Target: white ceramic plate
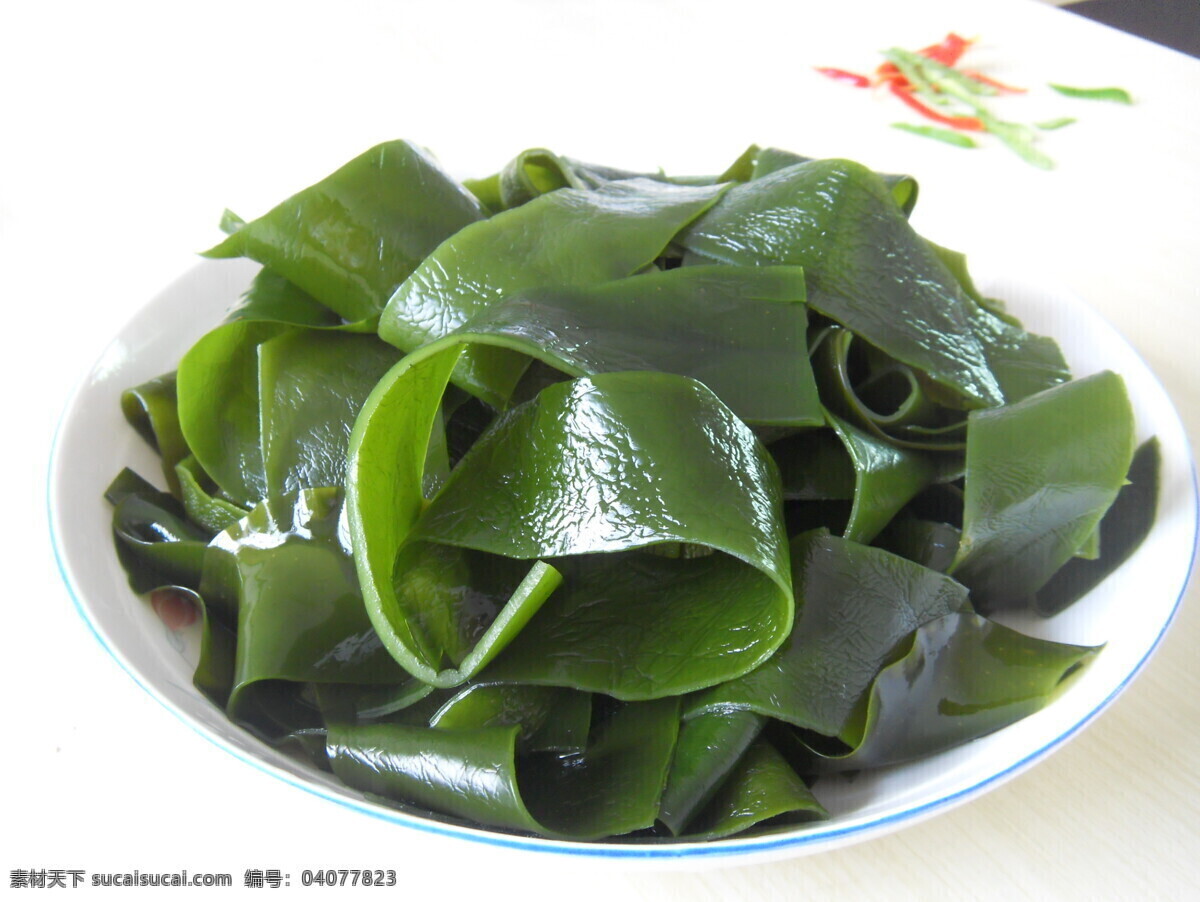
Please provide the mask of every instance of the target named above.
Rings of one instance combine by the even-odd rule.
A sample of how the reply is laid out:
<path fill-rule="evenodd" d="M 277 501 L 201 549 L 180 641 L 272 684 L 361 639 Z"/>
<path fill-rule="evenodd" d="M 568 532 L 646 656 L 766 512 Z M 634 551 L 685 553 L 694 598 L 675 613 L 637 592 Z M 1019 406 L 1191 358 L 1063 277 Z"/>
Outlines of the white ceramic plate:
<path fill-rule="evenodd" d="M 1005 621 L 1042 637 L 1083 644 L 1107 643 L 1102 653 L 1051 705 L 1012 726 L 961 747 L 912 763 L 865 774 L 852 781 L 822 780 L 816 791 L 833 818 L 782 833 L 703 844 L 637 845 L 610 843 L 575 843 L 515 837 L 412 816 L 380 805 L 235 727 L 191 685 L 197 636 L 168 632 L 150 606 L 131 592 L 110 541 L 110 509 L 101 494 L 122 466 L 130 466 L 149 478 L 160 472 L 157 459 L 121 417 L 120 391 L 174 368 L 183 350 L 218 321 L 258 268 L 247 261 L 202 263 L 165 290 L 120 331 L 74 394 L 61 423 L 52 454 L 49 498 L 52 538 L 61 570 L 78 610 L 103 645 L 139 685 L 212 742 L 246 762 L 297 787 L 392 823 L 465 841 L 559 856 L 649 861 L 684 866 L 769 859 L 822 850 L 879 835 L 961 803 L 1005 781 L 1047 755 L 1084 727 L 1128 685 L 1160 642 L 1173 617 L 1188 581 L 1196 548 L 1198 507 L 1195 477 L 1183 425 L 1163 389 L 1141 358 L 1112 328 L 1080 301 L 1032 282 L 991 278 L 977 260 L 973 269 L 983 292 L 1004 299 L 1030 330 L 1056 336 L 1077 376 L 1109 368 L 1124 376 L 1138 420 L 1139 440 L 1158 435 L 1163 457 L 1159 515 L 1152 532 L 1136 554 L 1091 594 L 1056 619 Z"/>

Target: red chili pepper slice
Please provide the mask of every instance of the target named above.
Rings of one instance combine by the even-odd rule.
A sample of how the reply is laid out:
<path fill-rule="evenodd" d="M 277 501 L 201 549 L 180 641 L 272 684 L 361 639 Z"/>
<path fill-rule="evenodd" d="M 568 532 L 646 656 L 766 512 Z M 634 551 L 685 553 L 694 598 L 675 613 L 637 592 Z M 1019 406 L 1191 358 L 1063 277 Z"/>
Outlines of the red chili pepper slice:
<path fill-rule="evenodd" d="M 907 80 L 896 66 L 890 62 L 886 62 L 877 67 L 876 74 L 880 83 L 884 83 L 896 81 L 902 84 L 908 84 Z"/>
<path fill-rule="evenodd" d="M 967 131 L 985 131 L 982 121 L 977 118 L 968 116 L 947 116 L 930 107 L 918 99 L 913 93 L 911 87 L 893 80 L 889 86 L 892 93 L 909 106 L 927 118 L 956 129 Z"/>
<path fill-rule="evenodd" d="M 973 42 L 951 32 L 940 42 L 923 48 L 917 52 L 921 55 L 947 66 L 953 67 Z M 896 79 L 906 82 L 899 69 L 893 63 L 886 62 L 878 67 L 876 71 L 881 80 L 886 82 Z"/>
<path fill-rule="evenodd" d="M 836 68 L 822 67 L 816 67 L 816 71 L 835 80 L 857 87 L 864 88 L 870 86 L 870 79 L 863 75 Z"/>
<path fill-rule="evenodd" d="M 994 88 L 1002 92 L 1009 93 L 1026 93 L 1027 89 L 1011 86 L 998 81 L 974 70 L 961 70 L 964 75 L 976 81 Z"/>
<path fill-rule="evenodd" d="M 922 55 L 948 66 L 954 66 L 961 57 L 972 41 L 951 32 L 940 43 L 928 46 L 917 52 Z"/>
<path fill-rule="evenodd" d="M 973 42 L 951 32 L 940 42 L 921 49 L 917 53 L 944 65 L 953 67 Z M 877 73 L 883 81 L 890 81 L 897 78 L 906 82 L 899 69 L 893 63 L 887 62 L 877 68 Z"/>

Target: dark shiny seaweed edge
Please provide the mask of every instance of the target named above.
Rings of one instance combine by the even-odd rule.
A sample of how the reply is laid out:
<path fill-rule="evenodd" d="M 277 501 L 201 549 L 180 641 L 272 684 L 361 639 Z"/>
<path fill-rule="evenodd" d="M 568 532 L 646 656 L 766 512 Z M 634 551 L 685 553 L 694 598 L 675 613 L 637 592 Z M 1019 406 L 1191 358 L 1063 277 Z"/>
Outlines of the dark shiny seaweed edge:
<path fill-rule="evenodd" d="M 56 566 L 75 608 L 97 642 L 137 684 L 169 712 L 203 738 L 243 762 L 300 790 L 371 817 L 435 835 L 447 836 L 501 848 L 590 859 L 678 861 L 684 859 L 710 860 L 743 855 L 770 858 L 770 853 L 815 846 L 841 838 L 863 841 L 895 827 L 919 820 L 974 797 L 1025 770 L 1076 735 L 1110 705 L 1134 681 L 1157 650 L 1177 616 L 1195 570 L 1200 538 L 1200 482 L 1187 434 L 1179 422 L 1185 456 L 1190 466 L 1193 509 L 1191 557 L 1172 610 L 1144 656 L 1103 701 L 1053 740 L 1008 767 L 958 791 L 923 804 L 857 824 L 823 830 L 817 825 L 798 827 L 800 832 L 696 843 L 605 845 L 521 837 L 487 831 L 483 828 L 456 827 L 420 817 L 376 807 L 329 792 L 321 787 L 302 782 L 287 772 L 249 756 L 205 730 L 147 685 L 108 643 L 82 603 L 66 567 L 55 526 L 55 476 L 63 424 L 91 373 L 90 369 L 69 396 L 55 428 L 47 470 L 46 506 L 47 522 Z M 1157 388 L 1167 400 L 1171 397 L 1141 354 L 1129 346 Z M 1177 422 L 1179 414 L 1170 403 Z"/>

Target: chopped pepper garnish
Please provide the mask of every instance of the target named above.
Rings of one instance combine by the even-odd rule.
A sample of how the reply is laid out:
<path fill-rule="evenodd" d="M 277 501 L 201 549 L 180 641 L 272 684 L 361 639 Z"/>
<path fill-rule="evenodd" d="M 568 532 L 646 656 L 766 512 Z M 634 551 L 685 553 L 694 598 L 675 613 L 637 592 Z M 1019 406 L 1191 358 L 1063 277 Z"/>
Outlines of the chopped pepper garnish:
<path fill-rule="evenodd" d="M 962 37 L 952 32 L 940 43 L 931 45 L 916 51 L 919 55 L 947 66 L 954 66 L 973 41 Z M 903 75 L 895 63 L 889 61 L 880 65 L 876 71 L 878 77 L 883 82 L 899 78 L 903 79 Z"/>
<path fill-rule="evenodd" d="M 992 135 L 1032 165 L 1045 169 L 1053 168 L 1054 162 L 1036 146 L 1038 132 L 1055 129 L 1076 121 L 1068 116 L 1036 123 L 1036 127 L 1000 119 L 986 103 L 986 98 L 1027 93 L 1026 89 L 1002 82 L 976 69 L 959 68 L 957 64 L 975 41 L 951 32 L 941 41 L 916 51 L 894 47 L 883 51 L 884 60 L 869 77 L 837 68 L 817 68 L 823 75 L 857 87 L 884 87 L 904 104 L 924 118 L 958 132 L 984 132 Z M 1132 103 L 1130 95 L 1121 88 L 1078 88 L 1050 83 L 1051 88 L 1066 97 Z M 900 129 L 914 134 L 946 140 L 946 131 L 927 126 L 895 124 Z M 965 146 L 975 146 L 966 142 L 952 142 Z"/>
<path fill-rule="evenodd" d="M 917 52 L 922 55 L 948 66 L 954 66 L 972 43 L 974 39 L 966 39 L 956 34 L 951 32 L 940 43 L 928 46 Z"/>
<path fill-rule="evenodd" d="M 981 131 L 985 130 L 983 122 L 978 117 L 964 116 L 949 116 L 941 113 L 924 103 L 915 96 L 913 88 L 906 83 L 895 80 L 889 83 L 890 91 L 906 104 L 927 118 L 956 129 L 967 131 Z"/>
<path fill-rule="evenodd" d="M 1002 93 L 1027 93 L 1027 89 L 1008 85 L 974 70 L 969 70 L 963 69 L 962 74 L 982 84 L 993 88 Z"/>
<path fill-rule="evenodd" d="M 1078 120 L 1072 117 L 1060 117 L 1052 119 L 1036 122 L 1035 126 L 1043 131 L 1054 130 L 1073 124 Z"/>
<path fill-rule="evenodd" d="M 1132 97 L 1127 91 L 1119 87 L 1083 88 L 1051 83 L 1048 85 L 1058 93 L 1071 98 L 1094 100 L 1102 100 L 1127 104 L 1132 104 Z"/>
<path fill-rule="evenodd" d="M 916 125 L 904 122 L 892 123 L 893 128 L 913 134 L 947 143 L 957 147 L 968 148 L 978 147 L 976 142 L 970 137 L 957 131 L 922 125 Z"/>
<path fill-rule="evenodd" d="M 857 87 L 865 88 L 871 86 L 871 80 L 867 76 L 841 69 L 829 67 L 816 67 L 816 71 L 832 79 Z"/>

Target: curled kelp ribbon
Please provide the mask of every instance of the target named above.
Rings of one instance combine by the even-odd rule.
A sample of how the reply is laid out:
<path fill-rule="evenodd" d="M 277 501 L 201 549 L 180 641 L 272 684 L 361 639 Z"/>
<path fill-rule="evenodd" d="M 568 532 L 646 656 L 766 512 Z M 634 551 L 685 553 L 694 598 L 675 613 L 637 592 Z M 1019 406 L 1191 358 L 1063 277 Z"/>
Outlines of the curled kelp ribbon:
<path fill-rule="evenodd" d="M 409 672 L 432 685 L 456 685 L 476 674 L 511 643 L 492 671 L 504 680 L 576 686 L 628 699 L 680 694 L 751 669 L 771 654 L 790 626 L 792 604 L 779 508 L 782 501 L 773 464 L 754 434 L 707 388 L 693 379 L 651 371 L 603 373 L 554 385 L 501 417 L 464 458 L 432 500 L 423 497 L 425 454 L 441 395 L 464 345 L 458 344 L 410 355 L 382 380 L 364 408 L 352 436 L 347 484 L 350 527 L 367 607 L 383 641 Z M 493 621 L 480 633 L 455 608 L 454 597 L 470 563 L 468 551 L 532 562 Z M 666 543 L 689 543 L 724 552 L 690 562 L 648 555 L 624 560 L 611 554 Z M 554 603 L 534 622 L 530 620 L 554 592 Z"/>
<path fill-rule="evenodd" d="M 833 412 L 889 445 L 912 450 L 954 453 L 963 451 L 967 412 L 940 404 L 945 395 L 913 368 L 897 362 L 860 341 L 851 330 L 833 324 L 820 330 L 809 345 L 814 368 L 822 377 L 822 394 Z"/>
<path fill-rule="evenodd" d="M 1054 341 L 1032 334 L 974 287 L 962 256 L 924 240 L 908 225 L 917 183 L 852 164 L 751 147 L 720 176 L 678 177 L 591 165 L 538 148 L 522 153 L 494 176 L 461 186 L 411 143 L 388 142 L 250 222 L 226 216 L 227 237 L 210 256 L 249 255 L 265 265 L 237 306 L 165 376 L 127 391 L 122 410 L 163 459 L 167 493 L 126 471 L 110 487 L 117 550 L 137 592 L 172 587 L 200 609 L 204 634 L 194 683 L 232 718 L 271 743 L 295 745 L 350 786 L 406 810 L 495 829 L 572 839 L 697 840 L 789 827 L 826 814 L 809 785 L 813 775 L 907 761 L 996 730 L 1045 704 L 1098 650 L 1031 639 L 985 618 L 995 609 L 1059 610 L 1130 554 L 1151 523 L 1157 484 L 1153 444 L 1133 455 L 1133 419 L 1120 377 L 1105 372 L 1072 382 Z"/>
<path fill-rule="evenodd" d="M 713 205 L 726 186 L 681 186 L 640 178 L 603 184 L 594 190 L 560 189 L 462 229 L 432 252 L 390 298 L 380 318 L 379 337 L 409 352 L 450 333 L 499 300 L 525 290 L 547 286 L 569 289 L 629 276 L 653 264 L 680 229 Z M 495 346 L 466 349 L 455 377 L 456 384 L 494 406 L 503 406 L 526 367 L 529 359 Z"/>

